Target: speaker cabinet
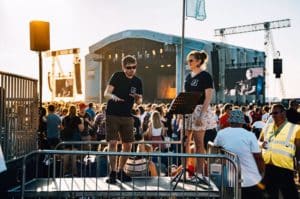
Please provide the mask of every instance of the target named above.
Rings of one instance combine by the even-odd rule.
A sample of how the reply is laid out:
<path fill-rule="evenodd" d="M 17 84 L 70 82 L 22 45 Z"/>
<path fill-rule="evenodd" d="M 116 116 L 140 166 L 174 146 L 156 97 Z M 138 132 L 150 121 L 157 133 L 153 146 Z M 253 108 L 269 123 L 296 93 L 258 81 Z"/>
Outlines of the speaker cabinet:
<path fill-rule="evenodd" d="M 81 79 L 81 68 L 80 63 L 76 63 L 75 65 L 74 63 L 75 70 L 75 74 L 76 86 L 77 94 L 82 94 Z"/>
<path fill-rule="evenodd" d="M 212 72 L 214 84 L 216 91 L 220 90 L 219 89 L 219 59 L 218 50 L 214 50 L 212 51 L 211 52 L 211 58 L 212 68 Z"/>
<path fill-rule="evenodd" d="M 273 59 L 273 73 L 274 73 L 276 78 L 280 78 L 280 77 L 282 73 L 282 59 Z"/>
<path fill-rule="evenodd" d="M 39 21 L 31 21 L 30 24 L 30 49 L 33 51 L 45 51 L 50 49 L 50 39 L 49 26 L 49 22 Z"/>

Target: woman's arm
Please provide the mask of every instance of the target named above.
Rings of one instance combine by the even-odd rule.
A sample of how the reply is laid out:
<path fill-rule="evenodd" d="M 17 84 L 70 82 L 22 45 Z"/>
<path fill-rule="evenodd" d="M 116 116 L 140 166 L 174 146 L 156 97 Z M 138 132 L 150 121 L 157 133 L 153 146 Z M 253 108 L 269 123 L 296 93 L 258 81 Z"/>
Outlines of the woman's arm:
<path fill-rule="evenodd" d="M 205 90 L 205 99 L 203 103 L 203 108 L 202 106 L 201 114 L 202 114 L 207 111 L 209 105 L 210 105 L 212 98 L 213 93 L 213 89 L 212 88 L 208 88 L 206 89 Z"/>

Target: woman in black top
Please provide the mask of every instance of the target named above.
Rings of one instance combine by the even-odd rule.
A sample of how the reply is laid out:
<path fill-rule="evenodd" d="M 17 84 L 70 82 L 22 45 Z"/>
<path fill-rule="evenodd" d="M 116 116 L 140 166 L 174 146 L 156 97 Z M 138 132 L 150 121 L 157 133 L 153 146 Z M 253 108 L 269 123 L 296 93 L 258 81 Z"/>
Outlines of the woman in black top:
<path fill-rule="evenodd" d="M 212 77 L 209 73 L 205 71 L 208 58 L 207 52 L 203 51 L 191 51 L 187 57 L 187 61 L 191 71 L 187 76 L 185 80 L 185 92 L 196 92 L 200 94 L 200 99 L 199 97 L 198 104 L 193 113 L 189 115 L 186 120 L 187 140 L 187 148 L 186 152 L 190 152 L 190 143 L 193 136 L 195 144 L 196 149 L 196 153 L 205 153 L 204 143 L 204 139 L 205 131 L 209 129 L 213 129 L 217 126 L 216 122 L 213 118 L 214 114 L 210 105 L 212 99 L 213 91 L 214 90 Z M 200 174 L 203 174 L 204 163 L 203 159 L 198 158 L 196 172 Z"/>
<path fill-rule="evenodd" d="M 62 122 L 63 129 L 62 134 L 62 140 L 65 141 L 80 141 L 81 139 L 81 132 L 83 132 L 84 128 L 84 126 L 80 119 L 76 114 L 76 107 L 74 106 L 70 106 L 69 111 L 69 115 L 64 118 Z M 77 174 L 76 157 L 75 155 L 65 155 L 63 156 L 64 160 L 63 171 L 65 176 L 70 174 L 74 176 L 78 175 Z M 65 148 L 71 150 L 76 150 L 80 147 L 76 145 L 70 146 L 67 145 Z"/>

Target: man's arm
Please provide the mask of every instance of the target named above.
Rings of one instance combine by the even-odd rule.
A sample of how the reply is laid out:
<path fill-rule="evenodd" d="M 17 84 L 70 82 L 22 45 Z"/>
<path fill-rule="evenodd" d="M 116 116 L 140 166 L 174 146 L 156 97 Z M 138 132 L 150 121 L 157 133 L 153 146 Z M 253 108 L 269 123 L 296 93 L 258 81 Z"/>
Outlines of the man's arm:
<path fill-rule="evenodd" d="M 124 100 L 120 98 L 113 94 L 112 93 L 114 89 L 114 86 L 111 85 L 107 85 L 107 86 L 104 92 L 104 97 L 108 100 L 112 99 L 114 101 L 124 101 Z"/>
<path fill-rule="evenodd" d="M 256 163 L 259 171 L 262 176 L 263 176 L 263 175 L 265 171 L 265 165 L 264 161 L 262 157 L 262 154 L 260 153 L 252 153 Z"/>
<path fill-rule="evenodd" d="M 300 130 L 298 130 L 296 134 L 295 140 L 294 143 L 296 147 L 296 157 L 298 163 L 300 160 Z"/>
<path fill-rule="evenodd" d="M 256 86 L 252 85 L 254 86 L 251 86 L 251 89 L 247 91 L 246 90 L 244 94 L 247 95 L 254 93 L 256 89 Z"/>
<path fill-rule="evenodd" d="M 298 138 L 299 139 L 295 139 L 296 153 L 296 158 L 299 163 L 300 159 L 300 139 Z"/>

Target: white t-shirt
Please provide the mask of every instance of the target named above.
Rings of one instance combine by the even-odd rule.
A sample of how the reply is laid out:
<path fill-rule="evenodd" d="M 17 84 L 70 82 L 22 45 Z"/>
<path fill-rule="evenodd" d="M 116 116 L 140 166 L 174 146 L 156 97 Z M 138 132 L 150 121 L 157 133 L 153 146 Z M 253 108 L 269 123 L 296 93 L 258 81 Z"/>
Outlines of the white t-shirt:
<path fill-rule="evenodd" d="M 265 124 L 265 122 L 261 121 L 257 121 L 253 123 L 252 127 L 260 129 L 264 128 Z"/>
<path fill-rule="evenodd" d="M 268 113 L 266 113 L 262 115 L 262 121 L 266 123 L 268 119 L 270 116 L 270 114 Z"/>
<path fill-rule="evenodd" d="M 229 127 L 219 131 L 214 141 L 214 144 L 234 153 L 237 154 L 240 161 L 241 167 L 242 187 L 248 187 L 253 186 L 259 183 L 262 177 L 259 172 L 254 158 L 253 153 L 260 153 L 261 151 L 258 145 L 257 139 L 253 133 L 242 128 L 235 128 Z"/>

